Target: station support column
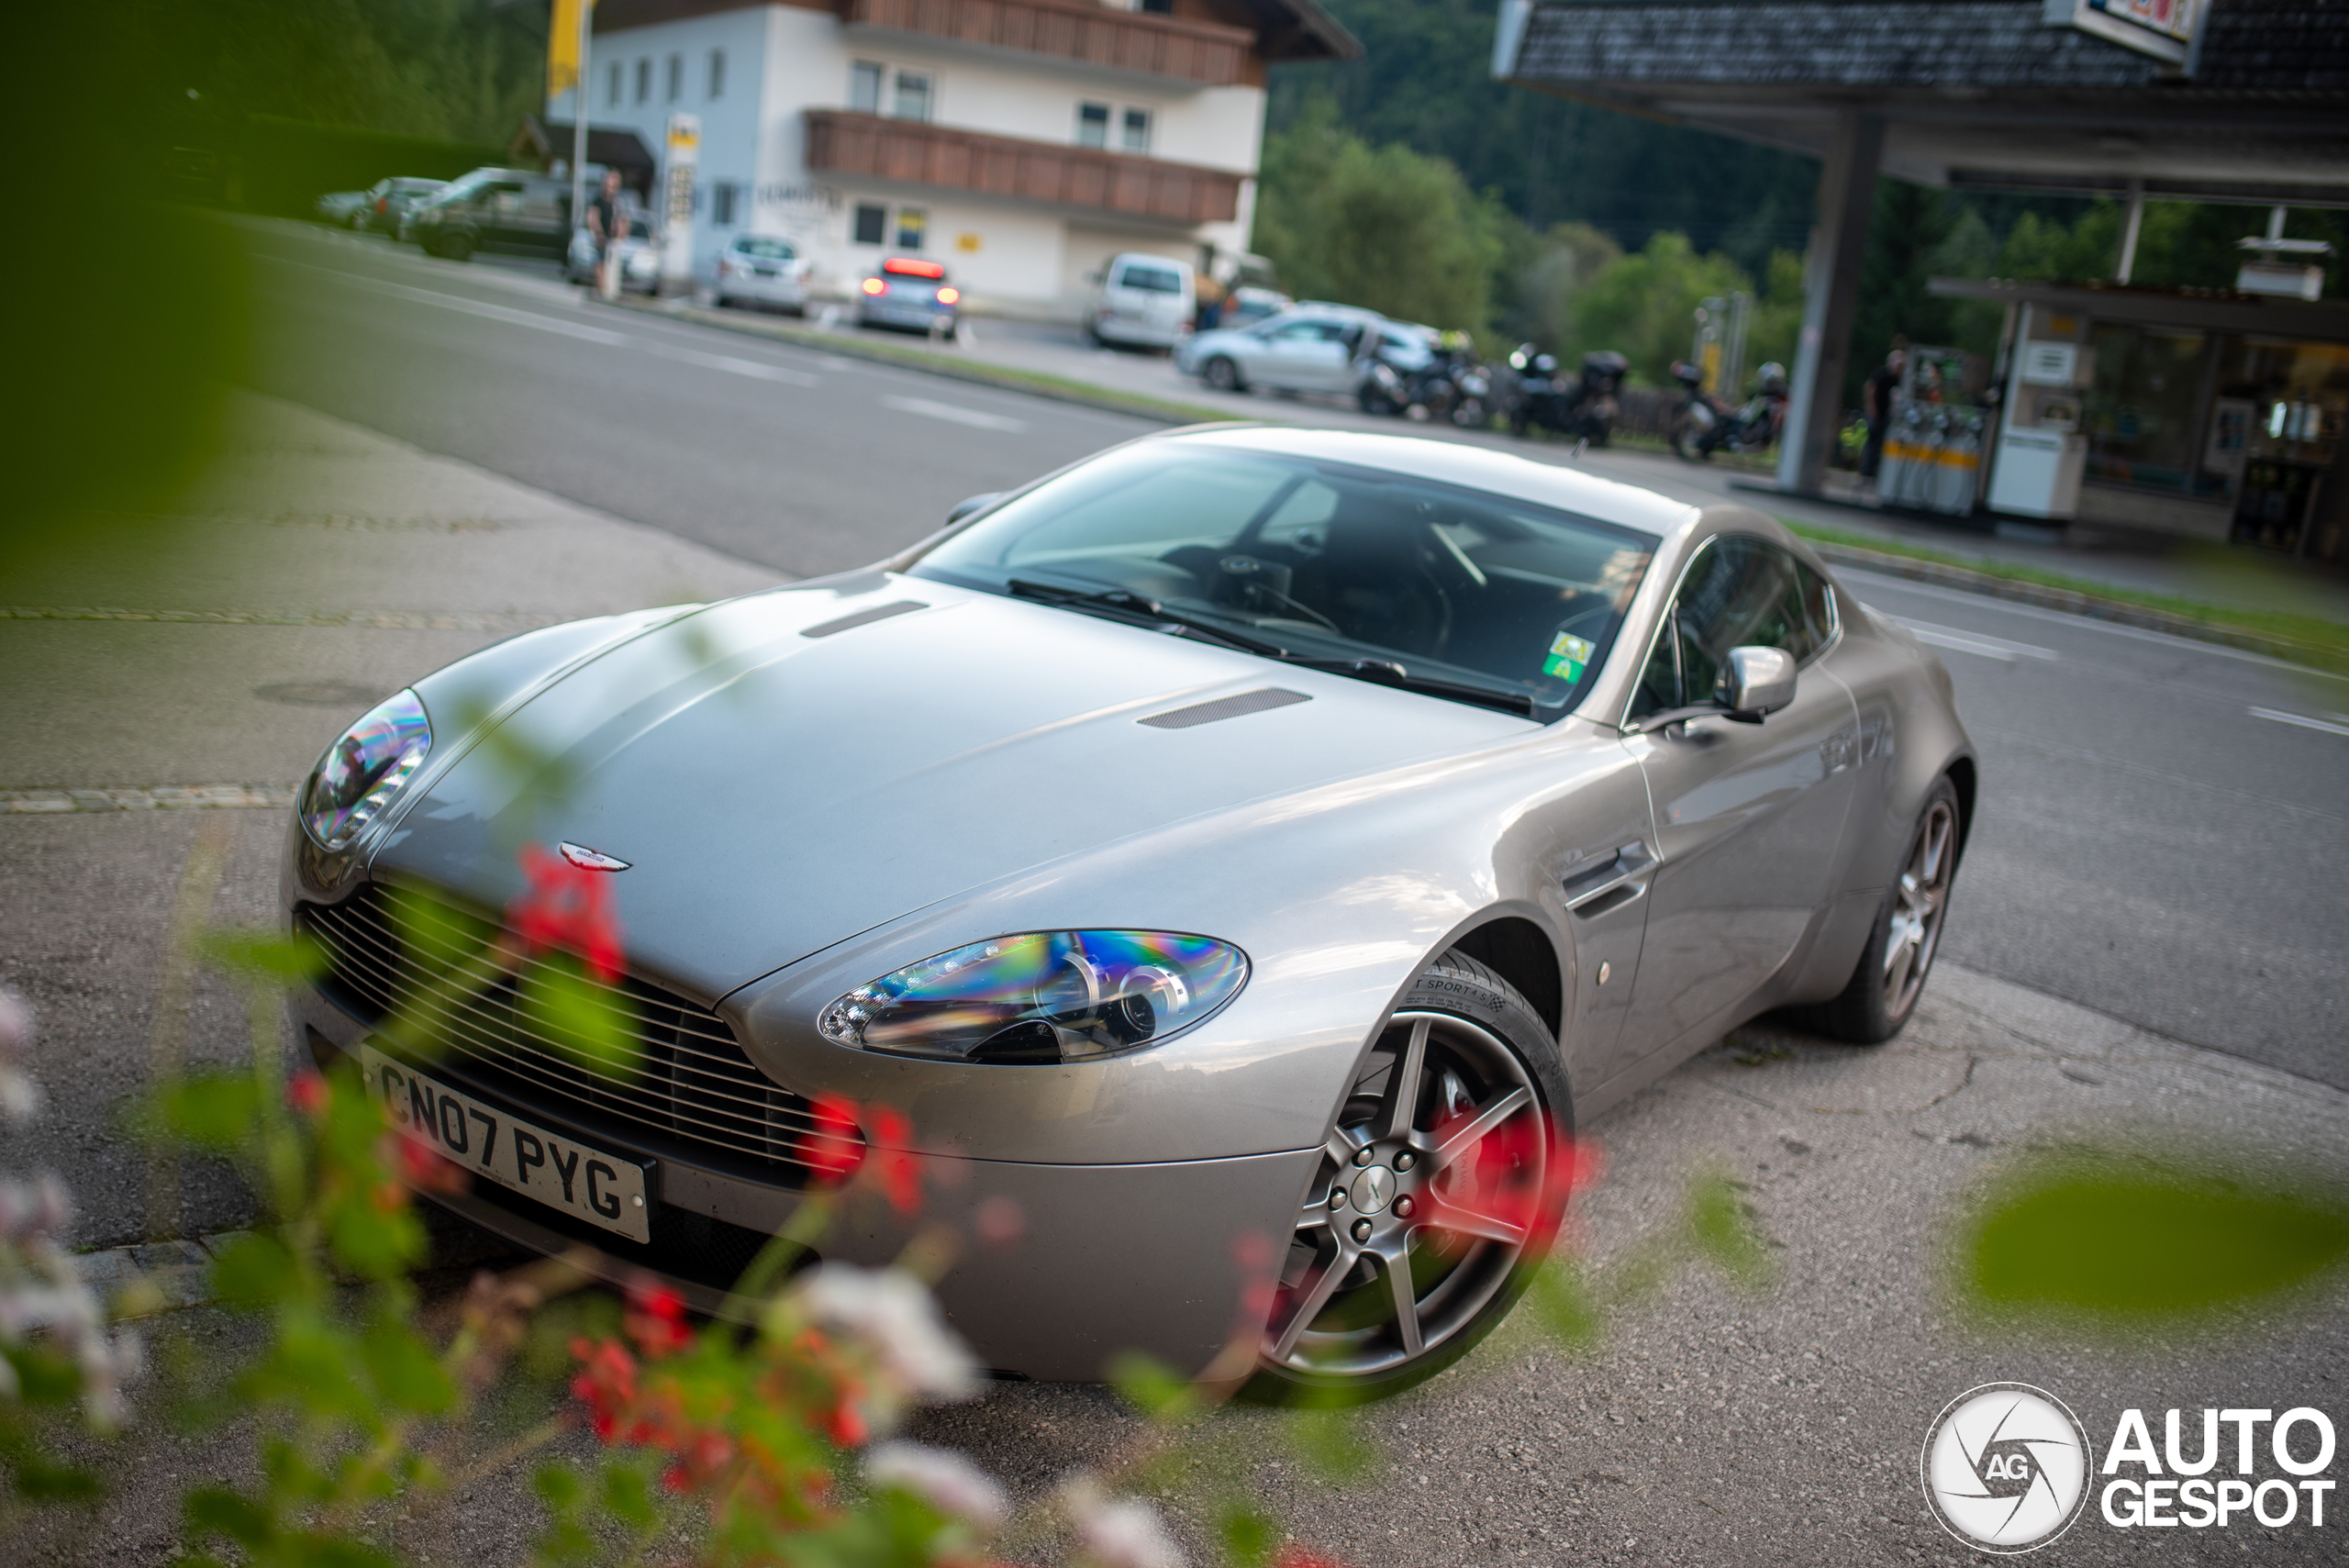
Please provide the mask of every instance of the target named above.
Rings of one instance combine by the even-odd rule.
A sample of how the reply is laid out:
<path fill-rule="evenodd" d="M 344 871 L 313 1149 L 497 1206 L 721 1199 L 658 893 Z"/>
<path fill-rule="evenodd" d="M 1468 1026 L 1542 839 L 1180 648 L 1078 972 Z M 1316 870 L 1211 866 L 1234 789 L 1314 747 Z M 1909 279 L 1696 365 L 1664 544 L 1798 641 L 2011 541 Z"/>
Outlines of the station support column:
<path fill-rule="evenodd" d="M 1788 493 L 1815 494 L 1820 490 L 1839 431 L 1842 386 L 1884 133 L 1881 116 L 1847 112 L 1841 116 L 1821 171 L 1816 226 L 1810 235 L 1805 268 L 1806 308 L 1792 374 L 1789 403 L 1778 464 L 1778 487 Z"/>

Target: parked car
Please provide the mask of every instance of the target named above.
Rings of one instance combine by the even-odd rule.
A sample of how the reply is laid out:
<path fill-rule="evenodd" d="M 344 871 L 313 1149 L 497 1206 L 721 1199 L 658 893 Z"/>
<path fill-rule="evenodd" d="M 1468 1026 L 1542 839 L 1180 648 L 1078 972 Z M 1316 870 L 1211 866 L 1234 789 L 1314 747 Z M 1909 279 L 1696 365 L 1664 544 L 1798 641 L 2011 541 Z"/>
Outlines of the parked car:
<path fill-rule="evenodd" d="M 448 181 L 422 177 L 393 177 L 378 182 L 367 194 L 361 208 L 350 220 L 353 228 L 396 234 L 403 217 L 417 203 L 448 187 Z"/>
<path fill-rule="evenodd" d="M 292 1000 L 293 1039 L 321 1065 L 351 1070 L 408 1134 L 470 1174 L 426 1195 L 487 1230 L 615 1278 L 654 1272 L 707 1312 L 813 1188 L 819 1096 L 918 1156 L 924 1212 L 852 1205 L 819 1237 L 824 1259 L 874 1267 L 930 1225 L 963 1241 L 938 1288 L 951 1322 L 999 1374 L 1090 1381 L 1128 1351 L 1196 1375 L 1241 1331 L 1268 1394 L 1341 1399 L 1397 1392 L 1453 1362 L 1508 1312 L 1554 1224 L 1565 1134 L 1765 1009 L 1799 1005 L 1811 1026 L 1857 1044 L 1889 1039 L 1911 1016 L 1935 955 L 1975 800 L 1976 762 L 1943 668 L 1908 631 L 1844 595 L 1810 547 L 1753 508 L 1690 505 L 1564 467 L 1462 444 L 1333 430 L 1224 425 L 1143 437 L 964 508 L 960 522 L 874 566 L 703 606 L 646 610 L 527 632 L 426 677 L 362 717 L 320 759 L 286 824 L 285 915 L 325 961 Z M 496 941 L 500 911 L 560 895 L 573 910 L 610 910 L 567 939 L 615 987 L 556 1011 Z M 594 1054 L 575 1045 L 581 1006 L 612 1010 Z M 441 1024 L 438 1050 L 414 1044 L 416 1018 Z"/>
<path fill-rule="evenodd" d="M 1084 326 L 1087 336 L 1095 344 L 1172 349 L 1188 333 L 1197 304 L 1195 279 L 1189 262 L 1146 253 L 1124 253 L 1112 258 L 1096 276 Z"/>
<path fill-rule="evenodd" d="M 572 227 L 568 220 L 569 183 L 532 171 L 484 168 L 475 170 L 412 206 L 399 226 L 400 238 L 416 241 L 429 254 L 462 262 L 484 247 L 527 250 L 560 258 L 567 254 Z"/>
<path fill-rule="evenodd" d="M 622 291 L 651 295 L 657 293 L 661 283 L 662 259 L 660 249 L 650 237 L 650 227 L 640 214 L 634 214 L 629 235 L 618 242 L 620 270 L 618 283 Z M 596 243 L 588 229 L 584 225 L 574 229 L 565 261 L 565 279 L 583 285 L 594 285 L 598 260 Z"/>
<path fill-rule="evenodd" d="M 720 308 L 738 303 L 781 307 L 795 314 L 804 314 L 807 295 L 807 281 L 813 263 L 790 240 L 771 236 L 745 234 L 735 236 L 718 258 L 713 298 Z"/>
<path fill-rule="evenodd" d="M 943 264 L 917 258 L 889 257 L 862 280 L 859 325 L 952 333 L 959 324 L 959 291 L 949 283 Z"/>
<path fill-rule="evenodd" d="M 1402 352 L 1404 329 L 1370 311 L 1316 302 L 1244 328 L 1193 334 L 1176 349 L 1174 363 L 1184 373 L 1197 375 L 1212 388 L 1228 392 L 1259 386 L 1272 390 L 1353 395 L 1358 384 L 1357 351 L 1364 333 L 1393 333 Z"/>
<path fill-rule="evenodd" d="M 1225 301 L 1217 327 L 1225 329 L 1241 328 L 1291 309 L 1295 303 L 1288 295 L 1274 289 L 1252 286 L 1241 286 L 1233 289 Z"/>
<path fill-rule="evenodd" d="M 313 205 L 315 215 L 322 221 L 339 226 L 357 228 L 362 226 L 361 215 L 372 194 L 365 191 L 345 191 L 324 194 L 316 198 Z"/>

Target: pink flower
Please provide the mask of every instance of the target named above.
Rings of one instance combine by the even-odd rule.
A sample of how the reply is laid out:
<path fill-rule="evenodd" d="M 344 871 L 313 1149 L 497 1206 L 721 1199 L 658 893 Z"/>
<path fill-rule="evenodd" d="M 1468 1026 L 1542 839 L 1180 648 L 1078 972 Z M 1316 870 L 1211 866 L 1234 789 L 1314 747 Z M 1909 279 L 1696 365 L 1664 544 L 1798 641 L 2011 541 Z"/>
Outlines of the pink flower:
<path fill-rule="evenodd" d="M 289 1106 L 299 1114 L 314 1120 L 323 1116 L 330 1101 L 330 1088 L 324 1077 L 315 1071 L 306 1070 L 295 1074 L 286 1084 L 285 1097 Z"/>
<path fill-rule="evenodd" d="M 964 1456 L 950 1451 L 905 1441 L 893 1441 L 874 1447 L 865 1457 L 864 1471 L 870 1485 L 907 1492 L 947 1518 L 959 1519 L 985 1533 L 998 1529 L 1009 1516 L 1009 1503 L 1002 1487 Z"/>
<path fill-rule="evenodd" d="M 1184 1568 L 1185 1559 L 1155 1509 L 1138 1499 L 1108 1497 L 1090 1478 L 1081 1478 L 1063 1487 L 1062 1498 L 1072 1518 L 1087 1563 L 1096 1568 Z"/>

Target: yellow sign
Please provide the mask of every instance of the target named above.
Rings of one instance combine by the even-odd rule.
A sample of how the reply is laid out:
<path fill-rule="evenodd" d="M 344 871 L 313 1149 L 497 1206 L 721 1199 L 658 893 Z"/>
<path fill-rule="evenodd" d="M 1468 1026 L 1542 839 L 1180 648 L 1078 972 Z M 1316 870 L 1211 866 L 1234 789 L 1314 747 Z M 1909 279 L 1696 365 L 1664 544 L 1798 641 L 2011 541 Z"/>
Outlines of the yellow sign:
<path fill-rule="evenodd" d="M 956 247 L 958 250 L 968 253 L 976 253 L 983 249 L 983 238 L 980 234 L 966 231 L 957 235 Z"/>
<path fill-rule="evenodd" d="M 550 100 L 578 83 L 583 27 L 583 6 L 592 10 L 593 0 L 553 0 L 549 29 L 547 53 L 547 93 Z"/>

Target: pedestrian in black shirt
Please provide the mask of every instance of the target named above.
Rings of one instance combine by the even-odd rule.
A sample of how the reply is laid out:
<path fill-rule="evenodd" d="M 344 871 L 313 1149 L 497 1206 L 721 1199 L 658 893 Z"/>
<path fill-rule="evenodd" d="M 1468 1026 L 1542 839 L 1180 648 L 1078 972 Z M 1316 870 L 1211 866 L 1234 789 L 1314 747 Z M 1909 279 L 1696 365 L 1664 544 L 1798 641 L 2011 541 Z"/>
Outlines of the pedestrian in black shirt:
<path fill-rule="evenodd" d="M 620 204 L 621 176 L 618 169 L 607 169 L 597 195 L 588 206 L 585 223 L 597 251 L 596 291 L 607 296 L 617 293 L 617 281 L 614 272 L 618 264 L 617 241 L 629 238 L 632 228 L 626 208 Z"/>
<path fill-rule="evenodd" d="M 1878 472 L 1891 413 L 1891 400 L 1905 371 L 1907 353 L 1905 347 L 1896 344 L 1882 365 L 1871 373 L 1864 384 L 1864 412 L 1867 425 L 1867 437 L 1861 459 L 1860 470 L 1863 479 L 1874 479 Z"/>

